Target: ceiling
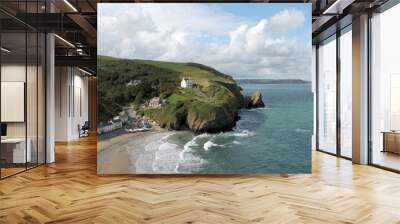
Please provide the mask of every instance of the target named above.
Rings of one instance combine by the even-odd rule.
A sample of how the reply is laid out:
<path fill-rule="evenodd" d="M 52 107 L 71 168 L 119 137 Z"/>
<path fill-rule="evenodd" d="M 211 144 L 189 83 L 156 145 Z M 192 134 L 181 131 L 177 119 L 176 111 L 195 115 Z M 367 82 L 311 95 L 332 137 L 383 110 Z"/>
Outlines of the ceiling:
<path fill-rule="evenodd" d="M 37 0 L 31 1 L 21 0 L 1 0 L 0 5 L 0 21 L 3 32 L 18 32 L 26 28 L 30 28 L 41 32 L 53 32 L 59 35 L 55 38 L 56 50 L 56 65 L 62 65 L 79 66 L 93 73 L 96 73 L 97 39 L 97 3 L 134 2 L 127 0 L 46 0 Z M 313 44 L 335 32 L 339 20 L 343 20 L 342 25 L 346 25 L 346 18 L 351 24 L 351 17 L 367 10 L 375 8 L 388 0 L 277 0 L 254 0 L 250 1 L 236 0 L 221 0 L 217 2 L 267 2 L 274 3 L 278 2 L 283 3 L 312 3 L 313 23 L 312 30 Z M 159 0 L 155 1 L 147 0 L 135 2 L 172 2 L 165 0 Z M 176 0 L 173 2 L 200 2 L 195 0 L 189 1 L 184 1 Z M 216 2 L 212 0 L 205 0 L 204 2 Z"/>

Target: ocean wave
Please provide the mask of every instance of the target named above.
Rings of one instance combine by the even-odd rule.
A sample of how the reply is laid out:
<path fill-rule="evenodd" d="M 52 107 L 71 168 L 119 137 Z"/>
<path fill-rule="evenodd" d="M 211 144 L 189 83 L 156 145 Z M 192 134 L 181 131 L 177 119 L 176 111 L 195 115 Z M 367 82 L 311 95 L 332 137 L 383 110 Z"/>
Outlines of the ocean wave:
<path fill-rule="evenodd" d="M 170 173 L 174 173 L 176 169 L 177 163 L 179 159 L 179 154 L 180 150 L 178 145 L 167 142 L 165 142 L 159 146 L 157 152 L 156 150 L 154 160 L 152 163 L 152 168 L 153 172 L 158 173 L 166 174 Z"/>
<path fill-rule="evenodd" d="M 236 128 L 235 127 L 234 132 L 221 132 L 212 136 L 217 137 L 248 137 L 255 136 L 256 134 L 256 132 L 251 131 L 247 130 L 243 130 L 241 131 Z"/>
<path fill-rule="evenodd" d="M 145 174 L 152 173 L 153 168 L 152 167 L 152 161 L 154 160 L 154 156 L 153 153 L 145 151 L 143 154 L 139 155 L 135 163 L 135 169 L 136 173 L 141 174 Z"/>
<path fill-rule="evenodd" d="M 210 148 L 215 147 L 222 147 L 225 145 L 220 145 L 212 142 L 212 140 L 211 142 L 210 140 L 206 142 L 203 146 L 204 150 L 208 151 Z"/>
<path fill-rule="evenodd" d="M 307 133 L 312 132 L 310 130 L 299 128 L 298 128 L 294 131 L 301 133 Z"/>
<path fill-rule="evenodd" d="M 156 161 L 160 160 L 164 156 L 158 152 L 168 151 L 172 148 L 177 148 L 178 146 L 174 144 L 168 143 L 168 138 L 175 133 L 171 132 L 169 133 L 165 133 L 155 134 L 148 138 L 143 141 L 149 142 L 144 146 L 144 150 L 137 158 L 135 164 L 136 173 L 141 173 L 146 174 L 159 172 L 166 173 L 158 170 L 163 170 L 167 171 L 171 169 L 160 168 L 155 165 Z"/>
<path fill-rule="evenodd" d="M 260 111 L 269 109 L 270 108 L 266 106 L 265 107 L 253 108 L 247 110 L 249 111 Z"/>
<path fill-rule="evenodd" d="M 184 146 L 182 151 L 179 154 L 179 161 L 176 163 L 174 171 L 176 173 L 180 173 L 180 170 L 188 170 L 191 172 L 198 170 L 205 164 L 208 162 L 204 159 L 194 154 L 192 149 L 195 147 L 199 146 L 199 145 L 196 141 L 200 139 L 205 138 L 212 136 L 212 134 L 204 133 L 203 134 L 197 135 L 193 137 L 190 141 L 186 142 Z"/>
<path fill-rule="evenodd" d="M 204 159 L 191 152 L 194 146 L 200 146 L 196 141 L 201 138 L 208 137 L 210 134 L 203 134 L 195 136 L 183 146 L 178 145 L 170 142 L 168 137 L 172 134 L 167 135 L 162 138 L 154 141 L 146 145 L 144 154 L 140 156 L 140 161 L 136 161 L 136 170 L 139 173 L 152 173 L 167 174 L 185 172 L 189 173 L 193 171 L 200 170 L 207 161 Z"/>
<path fill-rule="evenodd" d="M 159 145 L 161 142 L 159 141 L 155 141 L 151 142 L 149 144 L 145 145 L 145 151 L 155 151 L 157 150 Z"/>
<path fill-rule="evenodd" d="M 235 136 L 236 137 L 246 137 L 255 136 L 256 134 L 256 133 L 251 131 L 245 130 L 242 131 L 238 133 L 237 132 L 232 134 Z"/>
<path fill-rule="evenodd" d="M 180 159 L 184 160 L 182 159 L 184 159 L 184 154 L 190 151 L 192 146 L 198 146 L 198 144 L 194 142 L 191 141 L 189 142 L 184 145 L 184 149 L 180 152 Z"/>
<path fill-rule="evenodd" d="M 189 141 L 184 145 L 184 149 L 181 151 L 180 155 L 180 159 L 184 160 L 184 154 L 188 152 L 192 149 L 192 147 L 198 146 L 198 144 L 196 142 L 197 139 L 206 137 L 209 135 L 206 133 L 202 133 L 204 134 L 197 135 Z"/>
<path fill-rule="evenodd" d="M 208 161 L 204 159 L 189 152 L 190 153 L 187 153 L 184 160 L 181 160 L 177 162 L 174 170 L 175 173 L 190 173 L 201 170 L 201 169 L 204 165 L 208 163 Z"/>
<path fill-rule="evenodd" d="M 157 140 L 151 141 L 146 145 L 145 146 L 145 151 L 154 151 L 158 150 L 158 147 L 163 143 L 173 134 L 175 133 L 169 133 L 165 135 L 161 138 L 161 139 L 156 136 L 154 137 L 157 137 Z"/>
<path fill-rule="evenodd" d="M 234 140 L 232 143 L 237 145 L 241 145 L 242 144 L 238 141 Z"/>
<path fill-rule="evenodd" d="M 173 132 L 171 133 L 170 133 L 166 135 L 161 138 L 162 141 L 167 139 L 168 138 L 175 133 Z"/>
<path fill-rule="evenodd" d="M 162 144 L 158 147 L 159 152 L 160 151 L 169 150 L 172 148 L 178 148 L 179 146 L 175 144 L 167 142 L 166 142 Z"/>

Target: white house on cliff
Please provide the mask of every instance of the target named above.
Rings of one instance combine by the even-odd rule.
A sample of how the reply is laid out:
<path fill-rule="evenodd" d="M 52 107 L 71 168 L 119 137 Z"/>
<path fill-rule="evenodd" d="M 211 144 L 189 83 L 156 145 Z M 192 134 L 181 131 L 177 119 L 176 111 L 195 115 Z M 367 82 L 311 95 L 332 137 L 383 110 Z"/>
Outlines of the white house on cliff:
<path fill-rule="evenodd" d="M 193 84 L 192 80 L 184 78 L 183 78 L 181 82 L 181 87 L 184 88 L 190 88 L 194 85 Z"/>

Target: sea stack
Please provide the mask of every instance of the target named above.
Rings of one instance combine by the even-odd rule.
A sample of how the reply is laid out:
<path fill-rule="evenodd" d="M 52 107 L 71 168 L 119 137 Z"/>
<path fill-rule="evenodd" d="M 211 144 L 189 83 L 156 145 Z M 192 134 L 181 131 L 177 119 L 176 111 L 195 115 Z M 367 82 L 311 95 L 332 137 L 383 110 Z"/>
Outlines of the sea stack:
<path fill-rule="evenodd" d="M 262 99 L 262 95 L 260 91 L 258 90 L 257 89 L 251 96 L 247 96 L 245 102 L 245 106 L 247 109 L 254 108 L 265 107 L 265 105 Z"/>

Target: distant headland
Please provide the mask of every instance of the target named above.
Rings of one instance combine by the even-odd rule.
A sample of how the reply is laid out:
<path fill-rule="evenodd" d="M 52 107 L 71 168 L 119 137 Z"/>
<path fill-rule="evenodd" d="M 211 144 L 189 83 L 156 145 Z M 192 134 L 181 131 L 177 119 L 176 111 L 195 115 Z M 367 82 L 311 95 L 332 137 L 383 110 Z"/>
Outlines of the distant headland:
<path fill-rule="evenodd" d="M 300 79 L 236 79 L 236 82 L 239 84 L 306 84 L 311 82 L 309 81 L 308 81 Z"/>

